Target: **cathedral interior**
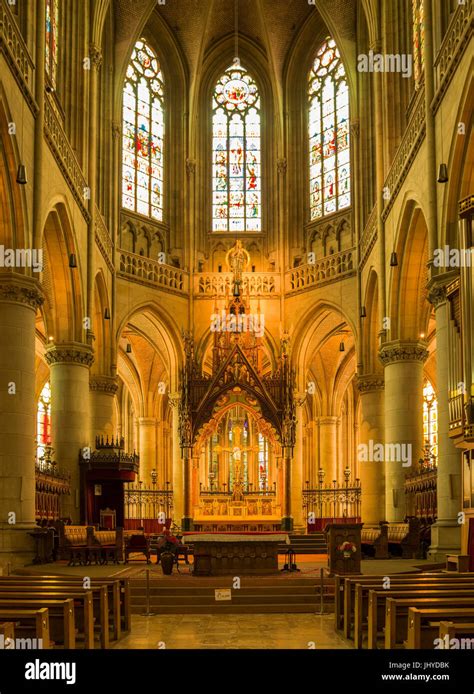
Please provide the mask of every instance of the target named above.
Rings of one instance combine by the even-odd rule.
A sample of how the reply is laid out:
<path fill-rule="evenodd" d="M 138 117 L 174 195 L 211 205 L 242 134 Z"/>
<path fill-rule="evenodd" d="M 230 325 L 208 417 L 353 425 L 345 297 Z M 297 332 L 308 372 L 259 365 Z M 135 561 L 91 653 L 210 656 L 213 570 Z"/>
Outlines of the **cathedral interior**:
<path fill-rule="evenodd" d="M 166 530 L 190 538 L 283 534 L 315 560 L 327 526 L 354 528 L 356 555 L 396 573 L 403 557 L 439 567 L 452 560 L 461 571 L 474 572 L 474 192 L 472 0 L 0 0 L 0 581 L 25 567 L 40 565 L 43 574 L 52 574 L 73 531 L 101 532 L 153 538 Z M 71 563 L 82 556 L 71 550 Z"/>

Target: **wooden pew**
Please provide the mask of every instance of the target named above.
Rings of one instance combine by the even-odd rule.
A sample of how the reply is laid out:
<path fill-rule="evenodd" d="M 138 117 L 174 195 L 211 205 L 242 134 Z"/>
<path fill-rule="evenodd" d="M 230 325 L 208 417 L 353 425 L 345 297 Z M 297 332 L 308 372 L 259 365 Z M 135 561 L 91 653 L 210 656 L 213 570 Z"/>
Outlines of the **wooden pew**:
<path fill-rule="evenodd" d="M 76 645 L 75 634 L 74 609 L 74 601 L 71 599 L 38 599 L 34 600 L 28 599 L 19 599 L 13 597 L 5 599 L 0 599 L 0 609 L 36 609 L 47 608 L 49 615 L 50 639 L 54 642 L 62 642 L 65 649 L 75 649 Z"/>
<path fill-rule="evenodd" d="M 456 620 L 456 622 L 472 622 L 474 618 L 474 603 L 472 607 L 459 607 L 425 608 L 421 609 L 414 607 L 410 607 L 408 613 L 408 635 L 406 646 L 409 649 L 433 648 L 434 639 L 439 635 L 439 626 L 441 621 Z"/>
<path fill-rule="evenodd" d="M 384 577 L 379 575 L 375 576 L 341 577 L 344 581 L 338 585 L 337 576 L 336 579 L 336 596 L 339 596 L 339 609 L 341 609 L 341 603 L 343 603 L 343 633 L 346 638 L 350 638 L 356 585 L 359 584 L 368 584 L 373 583 L 372 588 L 382 587 Z M 395 575 L 390 577 L 391 585 L 408 584 L 412 583 L 417 586 L 421 581 L 425 583 L 434 582 L 453 582 L 453 574 L 440 573 L 436 574 L 418 573 L 417 574 Z M 474 585 L 474 574 L 469 574 L 457 575 L 454 580 L 459 581 L 468 582 Z M 341 617 L 336 611 L 336 626 Z M 341 584 L 344 588 L 340 591 Z"/>
<path fill-rule="evenodd" d="M 456 596 L 446 593 L 444 596 L 428 597 L 421 594 L 417 597 L 408 599 L 392 598 L 386 603 L 386 621 L 384 642 L 386 648 L 396 648 L 406 645 L 407 639 L 409 620 L 409 610 L 413 607 L 419 609 L 437 609 L 474 608 L 474 598 L 471 596 Z M 428 647 L 433 648 L 435 643 L 431 643 Z M 436 629 L 435 639 L 438 635 L 438 629 Z"/>
<path fill-rule="evenodd" d="M 53 591 L 49 596 L 47 591 L 39 594 L 35 586 L 31 586 L 29 590 L 17 591 L 14 586 L 7 587 L 5 590 L 0 583 L 0 600 L 13 600 L 18 599 L 40 604 L 49 600 L 53 595 L 55 599 L 69 599 L 73 601 L 74 609 L 74 617 L 75 627 L 79 633 L 84 635 L 84 648 L 89 649 L 94 649 L 94 627 L 93 596 L 91 591 L 79 592 L 75 590 L 71 591 L 68 589 L 59 591 Z"/>
<path fill-rule="evenodd" d="M 386 601 L 390 598 L 408 602 L 411 598 L 413 605 L 415 600 L 422 598 L 435 598 L 439 596 L 440 600 L 446 597 L 470 597 L 474 598 L 474 587 L 469 586 L 465 588 L 460 586 L 455 583 L 446 584 L 442 583 L 437 585 L 431 583 L 428 588 L 421 587 L 405 586 L 392 590 L 369 590 L 367 622 L 368 634 L 368 642 L 367 647 L 370 649 L 377 649 L 377 635 L 383 628 L 387 629 L 387 616 Z M 395 640 L 391 646 L 384 645 L 391 648 L 395 648 Z"/>
<path fill-rule="evenodd" d="M 94 585 L 105 583 L 109 585 L 111 581 L 119 584 L 118 594 L 120 598 L 120 610 L 121 619 L 120 623 L 122 631 L 129 631 L 131 627 L 131 611 L 130 588 L 130 582 L 128 578 L 121 578 L 115 577 L 110 579 L 91 579 L 91 584 Z M 83 582 L 83 578 L 76 576 L 50 575 L 41 575 L 41 579 L 45 581 L 50 580 L 59 580 L 70 583 L 78 584 L 82 586 Z M 17 577 L 28 578 L 35 578 L 30 574 L 24 574 L 22 570 L 17 570 L 17 574 L 13 578 Z M 115 595 L 118 595 L 116 590 Z M 109 588 L 109 594 L 111 589 Z"/>
<path fill-rule="evenodd" d="M 50 649 L 49 624 L 49 614 L 47 608 L 33 609 L 0 608 L 0 620 L 11 621 L 21 628 L 27 629 L 33 634 L 36 639 L 41 640 L 44 649 Z"/>
<path fill-rule="evenodd" d="M 5 622 L 0 624 L 0 635 L 2 638 L 3 644 L 3 648 L 8 648 L 8 643 L 15 639 L 14 630 L 14 622 Z"/>
<path fill-rule="evenodd" d="M 443 641 L 447 640 L 448 642 L 453 638 L 470 638 L 474 640 L 474 622 L 463 623 L 446 621 L 441 621 L 439 627 L 439 638 Z"/>
<path fill-rule="evenodd" d="M 0 577 L 0 592 L 16 593 L 18 596 L 23 593 L 34 593 L 35 595 L 42 596 L 46 593 L 59 597 L 72 597 L 67 593 L 81 595 L 89 592 L 92 593 L 94 614 L 100 629 L 100 639 L 101 647 L 105 649 L 109 648 L 109 625 L 108 602 L 108 594 L 106 586 L 93 586 L 88 589 L 82 589 L 77 585 L 63 584 L 59 582 L 46 584 L 40 581 L 4 581 Z"/>

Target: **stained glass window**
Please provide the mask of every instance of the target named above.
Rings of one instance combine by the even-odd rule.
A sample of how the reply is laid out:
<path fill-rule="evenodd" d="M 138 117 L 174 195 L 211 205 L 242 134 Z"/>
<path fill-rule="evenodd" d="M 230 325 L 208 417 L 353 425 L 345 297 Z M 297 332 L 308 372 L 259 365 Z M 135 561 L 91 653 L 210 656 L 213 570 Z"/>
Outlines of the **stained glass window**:
<path fill-rule="evenodd" d="M 236 64 L 227 69 L 219 79 L 215 87 L 212 99 L 213 119 L 212 158 L 213 195 L 212 208 L 212 231 L 217 232 L 231 232 L 262 231 L 261 144 L 260 97 L 256 83 L 244 68 Z"/>
<path fill-rule="evenodd" d="M 164 92 L 162 71 L 156 54 L 142 39 L 135 44 L 127 71 L 123 93 L 122 176 L 122 204 L 124 208 L 162 221 L 164 196 L 163 178 L 164 114 Z"/>
<path fill-rule="evenodd" d="M 430 382 L 426 380 L 423 390 L 423 430 L 425 451 L 424 460 L 428 467 L 436 467 L 438 456 L 438 409 L 436 395 Z"/>
<path fill-rule="evenodd" d="M 59 11 L 59 0 L 46 0 L 45 12 L 46 16 L 45 58 L 45 66 L 47 74 L 54 88 L 57 82 L 58 48 Z"/>
<path fill-rule="evenodd" d="M 47 381 L 42 390 L 38 401 L 37 410 L 37 460 L 40 461 L 45 457 L 46 448 L 51 445 L 51 390 L 50 383 Z"/>
<path fill-rule="evenodd" d="M 266 490 L 268 487 L 268 446 L 266 438 L 260 433 L 258 435 L 258 460 L 259 486 L 259 490 Z"/>
<path fill-rule="evenodd" d="M 351 205 L 349 126 L 349 91 L 344 67 L 334 39 L 327 38 L 318 51 L 310 72 L 308 87 L 309 111 L 310 215 L 311 221 Z"/>
<path fill-rule="evenodd" d="M 424 0 L 412 0 L 413 37 L 413 58 L 415 87 L 418 89 L 421 83 L 423 73 L 424 57 Z"/>

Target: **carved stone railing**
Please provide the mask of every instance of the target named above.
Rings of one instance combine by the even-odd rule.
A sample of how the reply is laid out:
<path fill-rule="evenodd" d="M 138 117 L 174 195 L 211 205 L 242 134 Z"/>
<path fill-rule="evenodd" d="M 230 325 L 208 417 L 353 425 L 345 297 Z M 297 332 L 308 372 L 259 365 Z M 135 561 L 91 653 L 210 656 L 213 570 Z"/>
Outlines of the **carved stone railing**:
<path fill-rule="evenodd" d="M 327 256 L 319 260 L 314 263 L 301 265 L 288 271 L 285 276 L 285 289 L 287 293 L 293 293 L 309 289 L 315 286 L 321 286 L 331 282 L 346 278 L 356 274 L 356 248 L 351 249 Z"/>
<path fill-rule="evenodd" d="M 96 208 L 95 225 L 95 236 L 96 242 L 110 270 L 113 271 L 113 243 L 105 222 L 98 208 Z"/>
<path fill-rule="evenodd" d="M 407 175 L 411 165 L 421 145 L 424 138 L 426 129 L 425 114 L 425 100 L 424 89 L 420 89 L 415 106 L 401 142 L 398 148 L 384 184 L 384 189 L 387 193 L 384 210 L 382 216 L 385 221 L 400 189 Z"/>
<path fill-rule="evenodd" d="M 36 113 L 37 107 L 33 94 L 34 74 L 34 64 L 28 50 L 17 24 L 8 6 L 7 0 L 0 0 L 0 50 L 4 55 L 13 72 L 18 83 L 23 93 L 26 97 L 29 105 L 33 112 Z"/>
<path fill-rule="evenodd" d="M 364 266 L 369 256 L 369 255 L 377 240 L 378 235 L 377 228 L 377 205 L 375 204 L 368 218 L 360 240 L 360 246 L 359 269 L 361 270 Z"/>
<path fill-rule="evenodd" d="M 472 35 L 474 23 L 474 0 L 465 0 L 464 3 L 458 3 L 455 12 L 454 12 L 434 63 L 435 73 L 435 86 L 436 92 L 433 104 L 434 111 L 436 111 L 440 103 L 443 96 L 447 89 L 456 68 Z"/>
<path fill-rule="evenodd" d="M 165 289 L 173 292 L 184 293 L 188 293 L 189 289 L 189 278 L 188 273 L 179 268 L 156 261 L 137 254 L 119 250 L 118 253 L 118 275 L 135 282 Z"/>
<path fill-rule="evenodd" d="M 216 296 L 223 297 L 227 294 L 231 294 L 233 289 L 232 278 L 232 273 L 212 273 L 207 272 L 194 275 L 194 293 L 197 298 L 208 298 L 212 296 Z M 253 273 L 243 273 L 242 291 L 245 296 L 248 292 L 251 296 L 261 296 L 267 298 L 277 297 L 280 293 L 280 275 L 269 272 L 257 272 Z"/>
<path fill-rule="evenodd" d="M 80 165 L 59 120 L 47 98 L 44 102 L 45 116 L 45 120 L 44 127 L 46 139 L 54 157 L 66 180 L 80 208 L 85 219 L 89 222 L 90 216 L 85 203 L 88 186 Z"/>

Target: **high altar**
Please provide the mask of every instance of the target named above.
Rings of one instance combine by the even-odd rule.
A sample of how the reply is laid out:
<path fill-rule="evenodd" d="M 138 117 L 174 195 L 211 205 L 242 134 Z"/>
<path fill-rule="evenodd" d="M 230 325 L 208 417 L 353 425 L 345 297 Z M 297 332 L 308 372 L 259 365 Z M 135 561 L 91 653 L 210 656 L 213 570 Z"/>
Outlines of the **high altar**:
<path fill-rule="evenodd" d="M 289 486 L 292 455 L 295 442 L 295 430 L 294 371 L 290 368 L 288 335 L 282 335 L 279 354 L 270 359 L 263 342 L 264 322 L 258 299 L 251 302 L 243 274 L 250 262 L 249 255 L 239 240 L 227 253 L 226 261 L 233 278 L 226 286 L 224 295 L 215 297 L 213 313 L 210 317 L 212 344 L 205 354 L 196 354 L 192 334 L 184 334 L 185 363 L 181 375 L 179 409 L 179 433 L 184 469 L 184 508 L 183 529 L 210 532 L 264 532 L 292 529 Z"/>

